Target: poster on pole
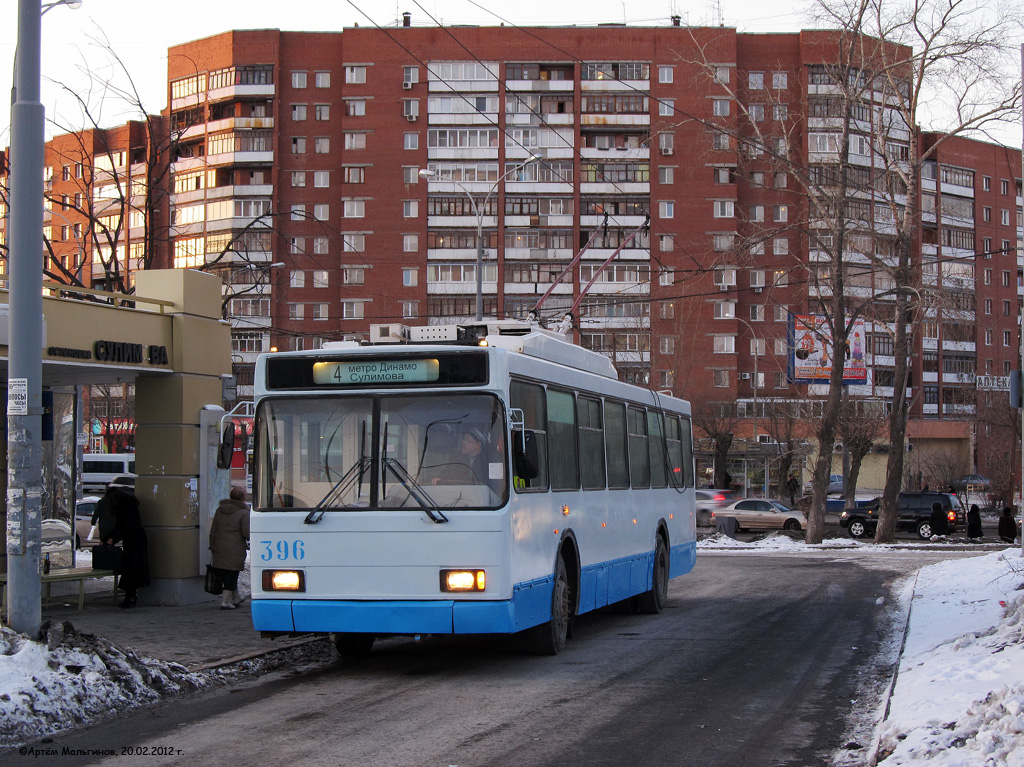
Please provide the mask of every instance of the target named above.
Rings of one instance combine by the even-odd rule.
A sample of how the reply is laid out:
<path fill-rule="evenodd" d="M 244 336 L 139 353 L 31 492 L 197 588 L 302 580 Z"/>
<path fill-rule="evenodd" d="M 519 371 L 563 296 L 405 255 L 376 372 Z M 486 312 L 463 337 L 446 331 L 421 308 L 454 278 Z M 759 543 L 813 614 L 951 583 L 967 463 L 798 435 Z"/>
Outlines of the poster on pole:
<path fill-rule="evenodd" d="M 790 314 L 790 378 L 793 383 L 827 383 L 831 377 L 834 353 L 831 329 L 824 315 Z M 843 365 L 843 384 L 867 384 L 867 367 L 865 361 L 866 338 L 863 320 L 856 320 L 850 330 L 848 347 L 841 350 L 841 361 Z"/>

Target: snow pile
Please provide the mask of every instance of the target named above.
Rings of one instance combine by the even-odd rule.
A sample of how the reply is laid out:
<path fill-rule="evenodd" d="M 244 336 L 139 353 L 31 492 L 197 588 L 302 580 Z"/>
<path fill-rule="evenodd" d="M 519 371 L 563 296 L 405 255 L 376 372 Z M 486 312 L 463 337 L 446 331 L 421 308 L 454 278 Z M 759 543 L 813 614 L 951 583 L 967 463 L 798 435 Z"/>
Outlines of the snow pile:
<path fill-rule="evenodd" d="M 141 657 L 107 640 L 76 631 L 69 622 L 58 625 L 45 624 L 41 632 L 42 641 L 34 641 L 5 627 L 0 628 L 0 747 L 8 747 L 115 714 L 119 711 L 153 702 L 165 695 L 194 691 L 208 684 L 204 675 L 190 672 L 178 664 Z"/>
<path fill-rule="evenodd" d="M 1013 549 L 980 557 L 943 562 L 922 569 L 917 580 L 908 631 L 889 714 L 881 729 L 879 753 L 883 767 L 926 764 L 942 767 L 1024 767 L 1024 591 L 1024 568 L 1019 552 Z"/>

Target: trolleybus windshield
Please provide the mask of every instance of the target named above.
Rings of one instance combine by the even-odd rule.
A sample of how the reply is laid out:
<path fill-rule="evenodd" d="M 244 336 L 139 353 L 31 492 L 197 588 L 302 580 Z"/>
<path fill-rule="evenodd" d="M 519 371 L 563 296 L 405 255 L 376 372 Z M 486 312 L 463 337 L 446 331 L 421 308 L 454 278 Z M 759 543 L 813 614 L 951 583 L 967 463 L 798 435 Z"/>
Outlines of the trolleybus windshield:
<path fill-rule="evenodd" d="M 401 509 L 425 510 L 434 521 L 446 521 L 437 509 L 465 507 L 487 509 L 500 508 L 508 497 L 506 422 L 502 405 L 494 395 L 481 393 L 394 394 L 264 399 L 256 415 L 259 444 L 260 484 L 256 489 L 255 508 L 263 510 L 312 510 L 306 521 L 317 522 L 322 514 L 340 510 Z"/>

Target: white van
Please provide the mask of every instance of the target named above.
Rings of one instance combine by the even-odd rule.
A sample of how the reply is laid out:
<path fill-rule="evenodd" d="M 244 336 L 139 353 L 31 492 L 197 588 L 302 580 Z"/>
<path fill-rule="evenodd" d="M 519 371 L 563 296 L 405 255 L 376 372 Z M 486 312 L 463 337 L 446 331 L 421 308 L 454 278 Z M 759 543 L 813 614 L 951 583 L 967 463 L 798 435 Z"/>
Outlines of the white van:
<path fill-rule="evenodd" d="M 124 454 L 85 454 L 82 458 L 82 468 L 81 472 L 83 492 L 101 494 L 105 491 L 107 484 L 120 475 L 135 474 L 135 453 L 126 453 Z"/>

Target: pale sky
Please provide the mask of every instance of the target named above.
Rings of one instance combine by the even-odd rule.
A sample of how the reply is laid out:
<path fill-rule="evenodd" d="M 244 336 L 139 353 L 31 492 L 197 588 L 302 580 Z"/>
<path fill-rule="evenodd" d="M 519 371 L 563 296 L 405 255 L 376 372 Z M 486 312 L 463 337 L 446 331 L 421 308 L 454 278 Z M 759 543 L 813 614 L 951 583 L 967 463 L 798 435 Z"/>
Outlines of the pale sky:
<path fill-rule="evenodd" d="M 96 85 L 106 76 L 122 87 L 129 83 L 124 73 L 114 72 L 111 56 L 87 38 L 105 37 L 127 67 L 148 111 L 155 114 L 164 108 L 166 99 L 166 48 L 232 29 L 275 28 L 285 30 L 331 31 L 358 24 L 387 26 L 399 24 L 403 10 L 411 13 L 414 26 L 442 23 L 493 26 L 502 24 L 553 26 L 571 24 L 625 23 L 636 26 L 669 26 L 671 14 L 680 14 L 684 24 L 699 26 L 722 24 L 746 32 L 794 32 L 813 25 L 805 11 L 814 0 L 700 0 L 699 4 L 668 0 L 516 0 L 512 2 L 492 0 L 179 0 L 167 3 L 151 0 L 85 0 L 78 10 L 54 6 L 43 18 L 43 100 L 48 120 L 56 120 L 68 130 L 86 126 L 75 101 L 61 92 L 58 82 L 81 93 L 92 87 L 91 103 L 104 105 L 98 122 L 106 128 L 136 117 L 121 101 L 101 99 Z M 4 0 L 0 26 L 0 83 L 11 84 L 17 29 L 17 0 Z M 0 100 L 0 147 L 10 144 L 8 97 Z M 1020 147 L 1021 131 L 1008 131 L 1003 142 Z M 65 131 L 48 124 L 48 136 Z M 93 70 L 92 86 L 83 71 Z M 978 0 L 983 3 L 995 3 L 999 0 Z"/>

